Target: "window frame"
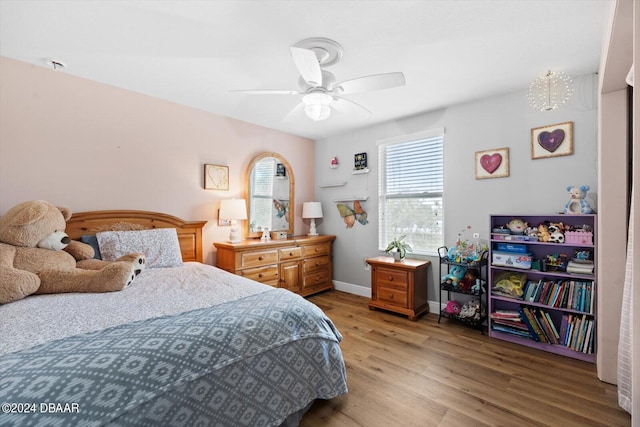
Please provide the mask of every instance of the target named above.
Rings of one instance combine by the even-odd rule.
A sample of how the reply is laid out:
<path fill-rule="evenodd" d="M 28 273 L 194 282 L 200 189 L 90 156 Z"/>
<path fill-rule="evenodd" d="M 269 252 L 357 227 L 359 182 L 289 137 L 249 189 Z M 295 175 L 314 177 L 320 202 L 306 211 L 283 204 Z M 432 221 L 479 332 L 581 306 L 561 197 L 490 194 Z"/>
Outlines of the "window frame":
<path fill-rule="evenodd" d="M 386 231 L 387 225 L 385 214 L 387 204 L 387 200 L 391 200 L 400 198 L 405 199 L 433 199 L 436 203 L 440 203 L 440 243 L 435 247 L 426 249 L 422 248 L 418 249 L 412 244 L 414 255 L 438 256 L 437 247 L 444 244 L 445 225 L 444 222 L 444 147 L 445 129 L 442 127 L 384 139 L 377 141 L 378 149 L 378 209 L 379 213 L 378 230 L 378 246 L 379 250 L 384 251 L 389 241 L 398 236 L 388 236 Z M 442 174 L 442 184 L 441 191 L 437 192 L 424 192 L 408 193 L 390 196 L 387 192 L 386 181 L 388 169 L 387 155 L 385 150 L 388 146 L 413 143 L 423 140 L 428 140 L 440 137 L 441 141 L 441 154 L 442 162 L 441 166 Z"/>

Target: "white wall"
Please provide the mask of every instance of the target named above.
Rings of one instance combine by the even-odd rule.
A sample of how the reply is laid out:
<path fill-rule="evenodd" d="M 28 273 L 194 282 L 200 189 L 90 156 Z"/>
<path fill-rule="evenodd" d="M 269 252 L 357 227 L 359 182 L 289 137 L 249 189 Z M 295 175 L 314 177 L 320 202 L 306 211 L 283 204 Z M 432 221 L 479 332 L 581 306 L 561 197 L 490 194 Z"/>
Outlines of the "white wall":
<path fill-rule="evenodd" d="M 221 199 L 242 197 L 245 191 L 245 171 L 253 157 L 264 152 L 278 152 L 292 165 L 296 185 L 295 232 L 304 233 L 301 217 L 302 202 L 312 199 L 314 172 L 309 160 L 313 155 L 313 141 L 195 109 L 6 58 L 0 56 L 0 215 L 14 205 L 27 200 L 42 199 L 78 212 L 90 210 L 137 209 L 163 212 L 188 220 L 209 220 L 203 231 L 205 263 L 215 264 L 214 241 L 227 240 L 230 227 L 217 225 L 217 210 Z M 203 166 L 206 162 L 229 166 L 230 187 L 228 191 L 203 190 Z"/>
<path fill-rule="evenodd" d="M 553 213 L 561 212 L 568 200 L 567 185 L 590 185 L 588 201 L 595 209 L 597 193 L 597 124 L 596 105 L 597 81 L 593 74 L 576 78 L 576 92 L 571 102 L 554 112 L 536 112 L 526 102 L 526 90 L 505 94 L 375 126 L 316 142 L 315 151 L 316 184 L 315 199 L 323 202 L 325 216 L 318 227 L 320 233 L 336 235 L 334 263 L 334 279 L 338 287 L 365 295 L 370 293 L 370 274 L 364 267 L 363 258 L 384 254 L 378 250 L 377 233 L 377 140 L 440 127 L 445 127 L 445 243 L 450 247 L 455 241 L 457 232 L 468 224 L 486 240 L 489 235 L 489 215 L 495 213 L 519 215 Z M 574 154 L 568 156 L 531 160 L 531 128 L 568 121 L 574 122 Z M 509 146 L 510 177 L 475 180 L 475 152 Z M 361 204 L 369 216 L 369 224 L 363 226 L 357 223 L 351 229 L 347 229 L 335 206 L 334 198 L 366 195 L 370 198 Z M 370 174 L 352 176 L 353 154 L 367 151 Z M 429 300 L 437 301 L 435 278 L 429 285 Z M 328 168 L 332 156 L 339 157 L 340 165 L 337 169 Z M 342 187 L 320 188 L 323 183 L 348 182 Z M 436 257 L 433 261 L 432 276 L 439 274 Z"/>

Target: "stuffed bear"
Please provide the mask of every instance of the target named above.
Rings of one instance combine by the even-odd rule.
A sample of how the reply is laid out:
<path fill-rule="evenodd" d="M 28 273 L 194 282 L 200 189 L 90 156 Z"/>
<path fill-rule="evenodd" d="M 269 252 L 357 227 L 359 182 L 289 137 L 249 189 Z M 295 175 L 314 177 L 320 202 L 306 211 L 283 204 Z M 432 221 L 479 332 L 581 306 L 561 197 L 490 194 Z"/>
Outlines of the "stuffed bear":
<path fill-rule="evenodd" d="M 540 223 L 538 227 L 538 240 L 541 242 L 548 242 L 551 236 L 547 225 L 543 223 Z"/>
<path fill-rule="evenodd" d="M 478 270 L 473 268 L 466 269 L 466 271 L 462 279 L 458 282 L 457 290 L 465 291 L 469 291 L 476 283 L 479 278 L 479 274 Z"/>
<path fill-rule="evenodd" d="M 587 214 L 592 213 L 592 209 L 588 203 L 585 199 L 588 191 L 590 187 L 585 185 L 581 186 L 582 187 L 568 186 L 567 190 L 570 194 L 570 200 L 566 204 L 564 208 L 564 214 Z"/>
<path fill-rule="evenodd" d="M 112 262 L 91 259 L 94 254 L 93 248 L 89 245 L 76 241 L 72 241 L 65 232 L 66 222 L 71 216 L 71 211 L 66 208 L 59 208 L 44 201 L 30 201 L 16 205 L 0 218 L 0 304 L 12 302 L 34 293 L 89 292 L 105 292 L 122 290 L 133 281 L 137 273 L 145 267 L 145 254 L 129 254 L 119 260 Z M 84 268 L 77 268 L 85 264 Z"/>
<path fill-rule="evenodd" d="M 555 243 L 564 243 L 564 225 L 561 223 L 550 223 L 548 226 L 548 231 L 550 234 L 548 242 Z"/>
<path fill-rule="evenodd" d="M 457 286 L 459 281 L 464 277 L 466 270 L 464 267 L 456 265 L 451 265 L 450 269 L 448 274 L 442 277 L 442 284 L 444 289 L 450 289 L 448 290 L 455 289 Z"/>

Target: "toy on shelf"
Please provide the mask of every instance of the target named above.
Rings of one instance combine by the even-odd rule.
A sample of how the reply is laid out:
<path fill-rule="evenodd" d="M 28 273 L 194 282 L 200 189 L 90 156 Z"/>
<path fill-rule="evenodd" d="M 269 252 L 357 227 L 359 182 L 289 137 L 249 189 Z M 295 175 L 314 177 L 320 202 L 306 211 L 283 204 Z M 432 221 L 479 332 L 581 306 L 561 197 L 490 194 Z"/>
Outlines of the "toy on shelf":
<path fill-rule="evenodd" d="M 525 230 L 528 226 L 527 222 L 519 218 L 512 218 L 507 224 L 507 228 L 510 230 L 511 234 L 519 235 L 523 235 Z"/>
<path fill-rule="evenodd" d="M 450 269 L 449 273 L 443 277 L 441 282 L 445 289 L 449 289 L 452 290 L 457 288 L 458 284 L 463 278 L 465 276 L 466 268 L 457 265 L 453 265 Z"/>
<path fill-rule="evenodd" d="M 568 186 L 567 190 L 570 194 L 570 200 L 566 204 L 564 208 L 564 214 L 588 214 L 592 213 L 592 209 L 588 203 L 585 199 L 588 191 L 590 187 L 586 185 L 580 186 L 582 187 Z"/>

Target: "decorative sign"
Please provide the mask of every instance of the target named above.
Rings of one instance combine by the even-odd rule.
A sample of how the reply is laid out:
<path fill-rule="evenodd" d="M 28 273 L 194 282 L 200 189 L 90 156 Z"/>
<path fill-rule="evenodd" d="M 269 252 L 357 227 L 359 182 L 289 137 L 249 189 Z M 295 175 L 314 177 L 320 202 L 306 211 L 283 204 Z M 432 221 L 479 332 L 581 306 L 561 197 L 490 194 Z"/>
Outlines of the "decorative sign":
<path fill-rule="evenodd" d="M 286 176 L 286 170 L 285 165 L 281 163 L 277 163 L 276 168 L 276 176 L 280 176 L 282 177 Z"/>
<path fill-rule="evenodd" d="M 354 155 L 354 169 L 357 170 L 362 170 L 367 168 L 367 154 L 368 153 L 364 152 L 363 153 L 359 153 Z"/>
<path fill-rule="evenodd" d="M 476 159 L 475 164 L 476 179 L 496 178 L 509 176 L 509 148 L 500 148 L 496 149 L 476 152 L 475 155 Z"/>

